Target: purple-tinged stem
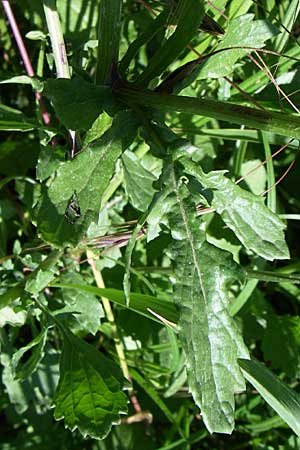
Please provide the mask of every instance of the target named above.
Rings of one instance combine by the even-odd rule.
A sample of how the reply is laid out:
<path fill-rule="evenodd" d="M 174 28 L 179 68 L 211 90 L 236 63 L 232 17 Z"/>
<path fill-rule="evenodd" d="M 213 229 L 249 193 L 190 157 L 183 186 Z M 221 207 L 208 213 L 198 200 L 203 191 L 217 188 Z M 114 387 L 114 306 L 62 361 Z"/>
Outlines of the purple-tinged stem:
<path fill-rule="evenodd" d="M 2 0 L 2 5 L 13 33 L 16 42 L 27 74 L 28 76 L 32 77 L 36 76 L 34 71 L 30 60 L 22 37 L 20 33 L 19 28 L 15 19 L 12 9 L 8 0 Z M 35 92 L 35 96 L 39 103 L 41 110 L 43 122 L 47 125 L 51 124 L 50 123 L 50 116 L 46 108 L 42 97 L 39 92 Z"/>

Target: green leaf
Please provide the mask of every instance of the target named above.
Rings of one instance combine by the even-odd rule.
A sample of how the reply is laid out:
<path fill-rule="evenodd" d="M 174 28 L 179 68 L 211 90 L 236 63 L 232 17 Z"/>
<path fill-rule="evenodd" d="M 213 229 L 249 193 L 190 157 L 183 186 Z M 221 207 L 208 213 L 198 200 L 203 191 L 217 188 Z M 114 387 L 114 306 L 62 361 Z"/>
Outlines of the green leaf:
<path fill-rule="evenodd" d="M 28 118 L 20 111 L 12 108 L 5 105 L 0 105 L 0 131 L 29 131 L 34 129 L 38 127 L 37 123 L 33 120 Z"/>
<path fill-rule="evenodd" d="M 267 40 L 279 34 L 279 30 L 269 22 L 265 20 L 257 20 L 253 21 L 254 14 L 245 14 L 234 19 L 230 22 L 221 44 L 217 46 L 216 50 L 226 49 L 232 47 L 238 46 L 247 47 L 262 48 Z M 215 55 L 213 55 L 202 64 L 197 79 L 218 78 L 230 75 L 233 72 L 236 61 L 252 51 L 248 49 L 230 49 Z"/>
<path fill-rule="evenodd" d="M 16 376 L 16 378 L 24 380 L 30 376 L 37 366 L 42 359 L 45 353 L 44 350 L 46 342 L 47 336 L 47 328 L 44 328 L 39 335 L 36 336 L 30 343 L 25 346 L 20 348 L 13 354 L 11 363 L 13 372 Z M 24 364 L 21 363 L 21 358 L 31 349 L 31 354 Z"/>
<path fill-rule="evenodd" d="M 25 290 L 31 294 L 36 295 L 49 285 L 49 283 L 54 279 L 56 274 L 58 270 L 57 265 L 58 260 L 62 254 L 60 251 L 55 251 L 51 252 L 47 258 L 41 263 L 39 267 L 30 274 L 26 282 L 25 286 Z"/>
<path fill-rule="evenodd" d="M 157 392 L 155 388 L 150 385 L 149 381 L 148 381 L 143 378 L 139 372 L 132 368 L 130 369 L 130 373 L 132 376 L 133 380 L 135 380 L 144 390 L 152 400 L 158 407 L 169 421 L 174 424 L 177 429 L 179 429 L 179 428 L 172 413 L 165 403 L 160 397 Z"/>
<path fill-rule="evenodd" d="M 119 64 L 119 68 L 120 74 L 124 77 L 131 61 L 136 55 L 141 47 L 154 38 L 157 33 L 162 30 L 167 20 L 169 13 L 166 9 L 153 20 L 150 23 L 146 28 L 146 29 L 141 32 L 135 41 L 131 43 L 126 53 Z"/>
<path fill-rule="evenodd" d="M 68 289 L 64 289 L 62 292 L 63 299 L 65 303 L 64 307 L 55 311 L 59 315 L 69 313 L 66 321 L 70 330 L 75 333 L 81 332 L 90 333 L 95 335 L 99 329 L 101 322 L 101 320 L 104 316 L 103 310 L 98 298 L 92 293 L 80 290 Z M 60 278 L 61 283 L 66 284 L 84 284 L 84 279 L 80 274 L 70 271 L 61 275 Z"/>
<path fill-rule="evenodd" d="M 153 181 L 157 178 L 151 173 L 143 167 L 140 161 L 135 155 L 135 154 L 129 151 L 127 151 L 122 155 L 122 159 L 124 171 L 125 187 L 130 200 L 133 207 L 141 211 L 146 211 L 151 201 L 155 191 L 152 186 Z"/>
<path fill-rule="evenodd" d="M 205 241 L 205 233 L 200 229 L 195 207 L 189 200 L 189 191 L 173 170 L 172 181 L 173 187 L 177 202 L 169 216 L 169 223 L 174 241 L 171 248 L 171 256 L 174 262 L 175 269 L 174 278 L 174 295 L 179 311 L 179 335 L 186 355 L 189 386 L 195 402 L 200 408 L 204 423 L 210 432 L 232 433 L 234 425 L 234 394 L 245 389 L 244 381 L 237 362 L 238 357 L 248 358 L 248 352 L 244 344 L 234 320 L 230 316 L 228 310 L 230 302 L 229 287 L 232 281 L 243 278 L 241 270 L 228 253 L 213 246 Z"/>
<path fill-rule="evenodd" d="M 77 428 L 84 437 L 88 436 L 95 439 L 104 439 L 111 430 L 112 425 L 120 422 L 120 414 L 127 413 L 127 400 L 125 395 L 122 391 L 123 378 L 120 369 L 111 361 L 91 346 L 64 328 L 63 335 L 64 341 L 60 366 L 60 377 L 54 401 L 55 405 L 55 418 L 59 420 L 64 418 L 65 424 L 72 432 Z"/>
<path fill-rule="evenodd" d="M 160 316 L 172 322 L 176 323 L 178 319 L 178 314 L 175 305 L 171 302 L 148 295 L 131 292 L 130 295 L 130 302 L 129 309 L 157 322 L 161 323 L 162 322 L 147 310 L 150 309 Z M 88 292 L 100 297 L 104 296 L 115 303 L 123 307 L 126 307 L 126 302 L 124 292 L 120 290 L 109 288 L 100 288 L 93 286 L 69 284 L 64 284 L 59 282 L 52 285 L 52 287 L 73 289 Z"/>
<path fill-rule="evenodd" d="M 277 413 L 291 428 L 300 438 L 300 400 L 298 394 L 280 381 L 273 373 L 257 361 L 240 359 L 239 363 L 245 377 L 261 395 L 265 400 Z"/>
<path fill-rule="evenodd" d="M 118 57 L 120 36 L 121 22 L 122 0 L 101 0 L 100 5 L 98 32 L 98 40 L 97 69 L 96 80 L 98 84 L 110 84 L 114 81 L 113 76 L 113 71 L 116 66 L 118 61 Z"/>
<path fill-rule="evenodd" d="M 9 305 L 22 296 L 22 295 L 24 291 L 24 287 L 20 284 L 17 285 L 9 289 L 3 294 L 0 295 L 0 309 L 1 309 Z"/>
<path fill-rule="evenodd" d="M 110 88 L 103 86 L 97 86 L 78 77 L 76 77 L 70 80 L 66 79 L 48 79 L 45 86 L 45 95 L 50 99 L 52 103 L 58 118 L 64 124 L 66 128 L 73 130 L 88 130 L 99 115 L 105 109 L 112 111 L 115 105 Z"/>
<path fill-rule="evenodd" d="M 244 246 L 249 250 L 268 260 L 281 259 L 285 259 L 289 258 L 289 251 L 284 238 L 283 230 L 285 226 L 278 216 L 266 207 L 263 198 L 244 190 L 229 179 L 224 176 L 225 171 L 213 171 L 205 175 L 201 168 L 188 160 L 182 160 L 185 167 L 185 171 L 196 178 L 206 189 L 211 189 L 213 194 L 211 205 L 222 218 L 228 227 L 233 231 Z"/>
<path fill-rule="evenodd" d="M 172 35 L 160 46 L 151 59 L 148 66 L 136 81 L 137 84 L 145 86 L 154 78 L 162 74 L 167 67 L 177 58 L 190 42 L 196 33 L 203 17 L 204 11 L 203 2 L 190 0 L 179 0 L 174 14 L 175 23 L 171 25 L 177 25 L 176 29 Z"/>
<path fill-rule="evenodd" d="M 98 140 L 92 142 L 72 160 L 68 161 L 61 165 L 57 171 L 56 176 L 49 187 L 44 186 L 41 199 L 38 207 L 37 216 L 38 229 L 44 240 L 60 246 L 77 244 L 92 221 L 97 221 L 101 205 L 101 198 L 114 172 L 116 160 L 121 154 L 122 150 L 128 146 L 136 132 L 137 122 L 129 112 L 120 112 L 114 119 L 112 127 Z M 78 205 L 80 212 L 72 224 L 67 221 L 65 215 L 71 200 L 75 193 L 78 200 Z"/>
<path fill-rule="evenodd" d="M 269 313 L 267 317 L 267 326 L 263 336 L 262 345 L 262 350 L 264 354 L 264 360 L 270 362 L 271 366 L 284 372 L 289 376 L 295 376 L 298 370 L 299 354 L 300 332 L 300 322 L 299 317 L 285 315 L 281 316 Z"/>

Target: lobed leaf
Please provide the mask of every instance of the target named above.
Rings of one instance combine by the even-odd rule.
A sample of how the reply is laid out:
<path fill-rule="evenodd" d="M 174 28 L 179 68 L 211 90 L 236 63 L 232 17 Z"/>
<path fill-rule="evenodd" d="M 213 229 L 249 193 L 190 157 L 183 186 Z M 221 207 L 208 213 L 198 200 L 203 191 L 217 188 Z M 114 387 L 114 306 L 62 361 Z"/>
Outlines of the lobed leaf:
<path fill-rule="evenodd" d="M 285 226 L 278 216 L 266 207 L 263 198 L 246 191 L 224 176 L 225 171 L 215 171 L 205 174 L 200 167 L 185 159 L 182 161 L 185 167 L 185 171 L 196 178 L 206 189 L 211 189 L 213 193 L 211 205 L 222 218 L 228 227 L 233 231 L 244 246 L 249 250 L 268 260 L 281 259 L 285 259 L 289 258 L 289 251 L 284 236 L 283 230 Z"/>

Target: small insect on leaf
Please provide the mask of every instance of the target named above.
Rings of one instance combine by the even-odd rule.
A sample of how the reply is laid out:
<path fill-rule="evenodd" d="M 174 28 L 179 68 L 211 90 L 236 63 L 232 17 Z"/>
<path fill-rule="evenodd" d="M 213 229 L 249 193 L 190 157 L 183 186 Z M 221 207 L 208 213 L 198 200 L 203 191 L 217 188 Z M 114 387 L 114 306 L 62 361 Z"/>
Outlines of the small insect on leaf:
<path fill-rule="evenodd" d="M 64 215 L 66 219 L 70 224 L 74 224 L 81 216 L 81 212 L 80 208 L 79 201 L 76 191 L 74 191 L 74 193 L 70 198 L 67 205 Z"/>

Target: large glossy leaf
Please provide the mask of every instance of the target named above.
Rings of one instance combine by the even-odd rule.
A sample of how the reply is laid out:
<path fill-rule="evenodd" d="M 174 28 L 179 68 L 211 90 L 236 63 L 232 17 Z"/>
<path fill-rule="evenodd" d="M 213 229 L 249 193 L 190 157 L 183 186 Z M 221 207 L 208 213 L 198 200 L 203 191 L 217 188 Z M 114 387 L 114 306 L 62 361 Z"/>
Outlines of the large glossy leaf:
<path fill-rule="evenodd" d="M 77 243 L 92 221 L 97 221 L 101 205 L 101 198 L 114 172 L 116 160 L 121 154 L 122 150 L 128 146 L 136 132 L 136 122 L 130 113 L 122 112 L 115 117 L 112 127 L 99 139 L 91 143 L 73 159 L 62 164 L 57 171 L 56 176 L 48 188 L 44 187 L 37 214 L 38 228 L 44 240 L 60 246 Z M 65 217 L 69 213 L 68 209 L 73 200 L 76 194 L 77 206 L 77 214 L 70 219 Z"/>
<path fill-rule="evenodd" d="M 114 363 L 99 352 L 93 347 L 77 337 L 64 328 L 63 334 L 64 342 L 60 366 L 60 377 L 54 401 L 56 406 L 55 411 L 55 418 L 59 420 L 64 418 L 65 425 L 73 431 L 77 428 L 83 435 L 102 440 L 109 432 L 113 424 L 120 423 L 120 414 L 127 413 L 127 402 L 126 397 L 122 390 L 123 380 L 121 371 Z"/>
<path fill-rule="evenodd" d="M 205 241 L 205 233 L 199 229 L 199 219 L 196 215 L 195 207 L 189 200 L 189 192 L 186 186 L 176 176 L 173 171 L 172 182 L 177 202 L 169 216 L 169 223 L 174 241 L 171 252 L 175 267 L 174 282 L 174 290 L 175 300 L 179 309 L 179 333 L 186 356 L 189 387 L 195 401 L 200 408 L 204 423 L 210 432 L 232 433 L 234 425 L 234 393 L 245 390 L 245 383 L 237 362 L 238 357 L 248 358 L 248 353 L 234 320 L 230 316 L 228 311 L 229 303 L 229 284 L 243 275 L 238 265 L 234 263 L 230 254 L 215 247 Z"/>
<path fill-rule="evenodd" d="M 207 189 L 211 189 L 213 193 L 211 205 L 222 218 L 228 227 L 233 230 L 237 237 L 245 247 L 262 257 L 269 260 L 289 258 L 289 251 L 284 238 L 283 230 L 285 226 L 278 216 L 266 207 L 263 198 L 255 195 L 241 188 L 229 179 L 224 176 L 225 171 L 215 171 L 205 174 L 200 167 L 185 158 L 183 162 L 187 173 L 196 177 L 199 182 Z"/>
<path fill-rule="evenodd" d="M 270 23 L 264 20 L 259 20 L 253 21 L 254 15 L 252 14 L 245 14 L 247 15 L 240 16 L 230 22 L 223 39 L 221 43 L 217 46 L 216 50 L 225 49 L 237 46 L 260 48 L 264 46 L 266 41 L 279 33 L 279 30 Z M 212 56 L 202 64 L 198 75 L 198 79 L 217 78 L 231 74 L 233 72 L 235 62 L 240 58 L 251 51 L 248 49 L 232 49 Z"/>

